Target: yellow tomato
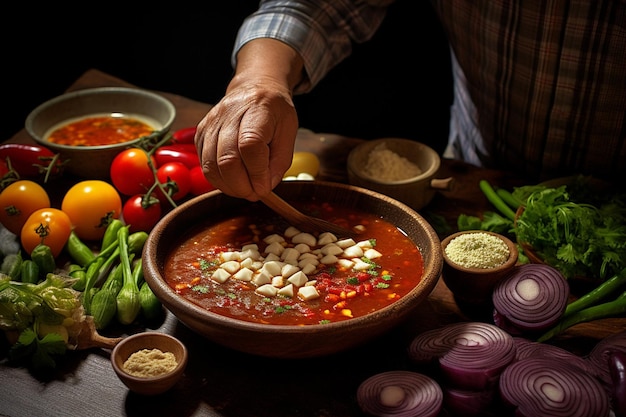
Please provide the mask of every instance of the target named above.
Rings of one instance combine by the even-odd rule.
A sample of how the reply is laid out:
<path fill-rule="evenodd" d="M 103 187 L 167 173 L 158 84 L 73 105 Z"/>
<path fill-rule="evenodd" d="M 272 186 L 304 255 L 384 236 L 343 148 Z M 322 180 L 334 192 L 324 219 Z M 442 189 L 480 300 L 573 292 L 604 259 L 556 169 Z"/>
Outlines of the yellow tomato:
<path fill-rule="evenodd" d="M 50 207 L 50 200 L 48 195 L 44 188 L 37 183 L 29 180 L 19 180 L 7 186 L 0 194 L 0 221 L 4 227 L 15 235 L 19 235 L 23 226 L 28 218 L 35 210 Z"/>
<path fill-rule="evenodd" d="M 63 249 L 70 235 L 72 226 L 68 215 L 59 209 L 51 208 L 44 208 L 35 211 L 28 217 L 21 231 L 20 236 L 23 249 L 30 254 L 37 245 L 41 243 L 49 246 L 54 257 L 57 257 Z"/>
<path fill-rule="evenodd" d="M 71 187 L 66 193 L 62 201 L 61 210 L 67 214 L 71 221 L 74 231 L 78 237 L 84 240 L 101 240 L 111 220 L 119 218 L 122 210 L 122 200 L 117 190 L 110 183 L 100 180 L 86 180 L 78 183 Z"/>
<path fill-rule="evenodd" d="M 314 177 L 316 177 L 319 172 L 320 165 L 320 161 L 315 154 L 308 152 L 295 152 L 293 156 L 292 163 L 290 167 L 284 175 L 284 177 L 293 176 L 297 176 L 302 173 L 306 173 Z"/>

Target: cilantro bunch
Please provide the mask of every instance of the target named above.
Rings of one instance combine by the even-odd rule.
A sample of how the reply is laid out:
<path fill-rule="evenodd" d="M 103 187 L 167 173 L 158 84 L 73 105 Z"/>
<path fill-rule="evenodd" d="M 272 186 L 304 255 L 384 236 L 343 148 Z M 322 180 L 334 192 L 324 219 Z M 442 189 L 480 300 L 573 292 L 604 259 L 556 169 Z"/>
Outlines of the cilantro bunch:
<path fill-rule="evenodd" d="M 512 194 L 524 202 L 525 207 L 515 224 L 515 232 L 518 242 L 528 244 L 548 264 L 560 270 L 566 278 L 582 277 L 601 283 L 626 267 L 626 194 L 604 193 L 579 180 L 568 186 L 551 187 L 541 186 L 526 186 L 515 189 Z"/>

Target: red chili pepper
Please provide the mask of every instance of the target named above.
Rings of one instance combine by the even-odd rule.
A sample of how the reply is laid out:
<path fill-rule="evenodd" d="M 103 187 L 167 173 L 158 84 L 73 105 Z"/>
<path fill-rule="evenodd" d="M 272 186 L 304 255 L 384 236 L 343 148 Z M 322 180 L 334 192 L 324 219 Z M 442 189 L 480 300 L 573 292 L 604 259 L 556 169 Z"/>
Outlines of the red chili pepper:
<path fill-rule="evenodd" d="M 172 162 L 179 162 L 185 165 L 189 169 L 194 167 L 200 165 L 200 161 L 194 146 L 194 152 L 183 151 L 173 147 L 176 145 L 165 145 L 158 148 L 154 153 L 154 157 L 158 166 L 162 166 L 167 163 Z M 182 146 L 181 144 L 176 146 Z"/>
<path fill-rule="evenodd" d="M 193 144 L 195 135 L 198 128 L 194 127 L 189 127 L 180 129 L 176 131 L 172 134 L 172 138 L 171 142 L 177 144 Z"/>
<path fill-rule="evenodd" d="M 45 173 L 50 166 L 53 160 L 55 160 L 54 168 L 51 173 L 53 176 L 61 172 L 63 165 L 59 157 L 49 149 L 43 146 L 13 143 L 0 144 L 0 159 L 10 166 L 22 177 L 35 177 Z"/>

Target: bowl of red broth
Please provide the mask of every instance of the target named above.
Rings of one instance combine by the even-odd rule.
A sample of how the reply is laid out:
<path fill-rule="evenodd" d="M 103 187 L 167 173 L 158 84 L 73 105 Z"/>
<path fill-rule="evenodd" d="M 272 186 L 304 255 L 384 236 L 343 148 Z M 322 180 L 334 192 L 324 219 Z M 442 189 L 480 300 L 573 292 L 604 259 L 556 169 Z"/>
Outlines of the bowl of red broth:
<path fill-rule="evenodd" d="M 159 299 L 183 324 L 212 341 L 229 348 L 255 355 L 280 358 L 301 358 L 323 356 L 346 350 L 378 337 L 403 321 L 425 300 L 438 281 L 442 268 L 441 245 L 436 233 L 426 220 L 405 204 L 379 193 L 350 185 L 319 181 L 284 181 L 275 189 L 276 193 L 305 213 L 358 232 L 355 237 L 338 236 L 324 231 L 309 233 L 298 230 L 260 203 L 230 197 L 219 191 L 214 191 L 185 202 L 164 216 L 151 232 L 145 244 L 143 259 L 145 280 Z"/>
<path fill-rule="evenodd" d="M 111 162 L 121 150 L 135 145 L 143 138 L 167 131 L 173 122 L 176 115 L 175 106 L 164 97 L 156 93 L 138 88 L 114 87 L 101 87 L 74 91 L 53 98 L 37 106 L 26 118 L 25 129 L 37 143 L 57 152 L 64 163 L 65 172 L 84 178 L 93 179 L 109 179 Z"/>

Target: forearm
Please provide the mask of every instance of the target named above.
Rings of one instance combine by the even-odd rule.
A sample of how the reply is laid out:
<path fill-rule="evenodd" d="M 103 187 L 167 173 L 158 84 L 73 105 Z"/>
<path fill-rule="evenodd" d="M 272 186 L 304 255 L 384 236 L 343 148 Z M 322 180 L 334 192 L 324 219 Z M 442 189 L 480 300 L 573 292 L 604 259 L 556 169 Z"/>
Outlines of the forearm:
<path fill-rule="evenodd" d="M 237 64 L 235 70 L 235 74 L 228 87 L 227 92 L 245 83 L 257 84 L 267 82 L 275 83 L 288 91 L 291 96 L 294 88 L 303 78 L 303 61 L 301 56 L 291 47 L 280 41 L 268 38 L 259 38 L 246 43 L 239 51 L 237 55 Z"/>

